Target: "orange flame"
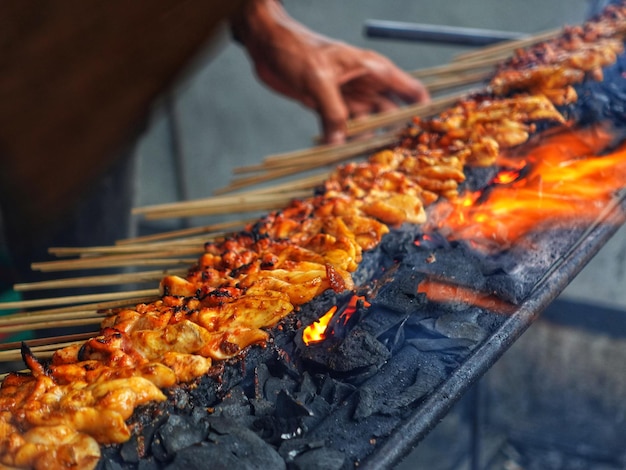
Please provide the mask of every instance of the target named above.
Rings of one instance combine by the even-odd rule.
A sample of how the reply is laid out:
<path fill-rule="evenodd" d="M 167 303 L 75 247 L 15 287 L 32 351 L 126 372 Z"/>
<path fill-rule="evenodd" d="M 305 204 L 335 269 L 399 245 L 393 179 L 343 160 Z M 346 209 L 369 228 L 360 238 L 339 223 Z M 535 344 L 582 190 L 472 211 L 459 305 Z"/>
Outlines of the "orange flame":
<path fill-rule="evenodd" d="M 513 182 L 520 176 L 520 172 L 516 170 L 504 170 L 498 173 L 491 183 L 496 184 L 508 184 Z"/>
<path fill-rule="evenodd" d="M 326 337 L 326 330 L 329 323 L 331 319 L 337 310 L 337 306 L 334 306 L 329 309 L 327 313 L 320 318 L 319 321 L 315 322 L 308 326 L 303 330 L 303 340 L 306 345 L 323 341 Z"/>
<path fill-rule="evenodd" d="M 507 168 L 504 174 L 499 174 L 492 182 L 488 195 L 477 191 L 464 194 L 455 201 L 441 203 L 434 206 L 429 225 L 435 226 L 451 239 L 471 240 L 485 247 L 495 244 L 500 248 L 508 246 L 527 233 L 544 225 L 572 221 L 593 222 L 618 190 L 626 186 L 626 143 L 608 155 L 597 156 L 601 151 L 609 146 L 612 139 L 609 134 L 596 128 L 572 132 L 563 132 L 549 135 L 538 144 L 529 148 L 525 154 L 502 157 L 499 163 Z M 524 178 L 518 179 L 519 169 L 529 164 L 530 171 Z"/>
<path fill-rule="evenodd" d="M 364 296 L 353 295 L 350 299 L 346 307 L 339 317 L 343 319 L 344 325 L 347 323 L 356 310 L 358 301 L 362 301 L 366 308 L 372 305 L 366 300 Z"/>
<path fill-rule="evenodd" d="M 306 345 L 323 341 L 326 337 L 326 331 L 331 319 L 338 309 L 338 306 L 334 306 L 329 309 L 327 313 L 321 317 L 318 321 L 310 325 L 303 330 L 303 340 Z M 371 304 L 365 300 L 364 296 L 352 295 L 341 314 L 340 316 L 345 326 L 357 308 L 357 304 L 359 301 L 363 302 L 364 306 L 369 307 Z"/>

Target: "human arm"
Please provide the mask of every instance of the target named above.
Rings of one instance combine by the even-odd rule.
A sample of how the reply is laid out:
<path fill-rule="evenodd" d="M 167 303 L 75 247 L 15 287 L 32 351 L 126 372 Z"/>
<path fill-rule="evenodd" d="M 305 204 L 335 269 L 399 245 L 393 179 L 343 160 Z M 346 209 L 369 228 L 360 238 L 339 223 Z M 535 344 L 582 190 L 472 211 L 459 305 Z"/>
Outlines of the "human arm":
<path fill-rule="evenodd" d="M 396 108 L 399 102 L 421 102 L 429 100 L 428 93 L 422 84 L 398 68 L 388 59 L 373 51 L 360 49 L 313 32 L 289 16 L 278 0 L 252 0 L 232 21 L 233 32 L 247 50 L 259 78 L 272 89 L 303 104 L 317 112 L 320 117 L 324 140 L 330 144 L 345 141 L 346 122 L 348 118 L 356 118 L 375 112 L 385 111 Z"/>

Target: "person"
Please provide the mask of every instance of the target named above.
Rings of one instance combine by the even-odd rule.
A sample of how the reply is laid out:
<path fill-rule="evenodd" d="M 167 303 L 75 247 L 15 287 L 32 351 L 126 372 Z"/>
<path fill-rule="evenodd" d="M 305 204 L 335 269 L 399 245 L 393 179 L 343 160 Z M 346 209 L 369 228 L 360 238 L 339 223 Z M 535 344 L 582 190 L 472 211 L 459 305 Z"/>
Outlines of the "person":
<path fill-rule="evenodd" d="M 5 3 L 0 26 L 0 57 L 4 63 L 0 81 L 0 206 L 7 248 L 20 282 L 40 279 L 30 268 L 30 262 L 46 259 L 48 246 L 108 245 L 128 235 L 133 176 L 132 145 L 152 104 L 178 77 L 223 19 L 230 21 L 233 37 L 245 47 L 260 80 L 276 91 L 298 101 L 318 113 L 325 142 L 338 143 L 345 141 L 346 120 L 397 107 L 400 102 L 417 102 L 429 100 L 425 87 L 379 54 L 317 34 L 290 17 L 279 0 L 256 0 L 227 2 L 160 0 L 129 2 L 115 0 L 84 2 L 59 2 L 48 0 L 41 2 L 26 1 Z"/>

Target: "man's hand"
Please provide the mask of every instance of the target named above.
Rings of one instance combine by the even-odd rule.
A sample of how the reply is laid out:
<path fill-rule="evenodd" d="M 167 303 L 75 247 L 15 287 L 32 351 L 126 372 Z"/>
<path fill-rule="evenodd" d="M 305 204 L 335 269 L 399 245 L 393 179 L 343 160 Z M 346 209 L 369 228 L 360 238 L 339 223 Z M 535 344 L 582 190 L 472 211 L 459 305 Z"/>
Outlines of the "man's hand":
<path fill-rule="evenodd" d="M 259 78 L 275 91 L 299 101 L 319 114 L 325 141 L 330 144 L 345 141 L 346 120 L 396 108 L 399 102 L 423 102 L 429 99 L 428 93 L 422 84 L 395 66 L 390 60 L 372 51 L 360 49 L 315 33 L 289 17 L 278 0 L 252 0 L 242 14 L 233 21 L 233 30 L 237 38 L 246 48 L 253 62 Z"/>

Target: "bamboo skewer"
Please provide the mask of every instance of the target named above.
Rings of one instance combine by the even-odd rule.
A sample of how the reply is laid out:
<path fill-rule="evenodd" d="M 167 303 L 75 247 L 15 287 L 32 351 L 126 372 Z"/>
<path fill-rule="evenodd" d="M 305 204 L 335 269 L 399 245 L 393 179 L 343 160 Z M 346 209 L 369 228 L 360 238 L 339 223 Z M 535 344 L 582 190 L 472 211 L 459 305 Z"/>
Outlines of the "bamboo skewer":
<path fill-rule="evenodd" d="M 59 257 L 79 256 L 84 258 L 91 257 L 92 259 L 98 256 L 140 254 L 149 254 L 158 255 L 163 252 L 181 254 L 193 254 L 200 250 L 204 243 L 209 240 L 225 236 L 228 232 L 213 232 L 206 235 L 166 241 L 149 243 L 106 246 L 78 247 L 53 247 L 48 250 L 49 253 Z M 198 201 L 190 201 L 196 205 Z"/>
<path fill-rule="evenodd" d="M 56 318 L 45 321 L 14 325 L 0 326 L 0 333 L 12 333 L 51 328 L 57 328 L 82 326 L 93 325 L 99 325 L 102 321 L 102 317 L 95 316 L 89 317 L 61 320 L 56 319 Z"/>
<path fill-rule="evenodd" d="M 463 73 L 471 72 L 471 71 L 475 72 L 479 70 L 492 69 L 499 63 L 501 59 L 495 59 L 488 56 L 484 58 L 479 57 L 475 59 L 455 62 L 412 71 L 408 73 L 416 78 L 422 79 L 437 79 L 454 74 L 456 76 Z"/>
<path fill-rule="evenodd" d="M 182 269 L 176 270 L 160 270 L 115 274 L 78 277 L 16 284 L 12 287 L 15 291 L 22 292 L 50 289 L 57 289 L 75 287 L 87 287 L 128 284 L 152 282 L 153 281 L 159 281 L 164 275 L 182 275 L 187 271 Z"/>
<path fill-rule="evenodd" d="M 392 143 L 398 139 L 394 132 L 383 135 L 374 137 L 365 141 L 354 141 L 341 144 L 328 144 L 301 150 L 268 156 L 263 159 L 263 168 L 287 167 L 296 166 L 304 162 L 310 163 L 321 159 L 327 164 L 335 163 L 344 159 L 360 155 L 366 152 L 371 151 Z"/>
<path fill-rule="evenodd" d="M 298 165 L 285 165 L 281 168 L 277 169 L 269 169 L 264 173 L 248 177 L 243 177 L 236 179 L 227 186 L 219 189 L 215 191 L 215 194 L 220 195 L 240 189 L 289 176 L 299 173 L 314 169 L 319 166 L 326 166 L 325 162 L 318 165 L 304 164 Z"/>
<path fill-rule="evenodd" d="M 224 214 L 243 211 L 252 212 L 270 210 L 283 207 L 294 199 L 310 196 L 311 191 L 305 191 L 302 190 L 289 193 L 271 194 L 258 194 L 250 197 L 242 196 L 232 196 L 227 203 L 223 198 L 206 199 L 199 204 L 195 201 L 191 201 L 187 204 L 181 203 L 180 205 L 163 208 L 160 206 L 156 206 L 149 208 L 141 208 L 141 213 L 148 219 L 152 220 L 156 219 L 208 215 Z"/>
<path fill-rule="evenodd" d="M 371 139 L 351 142 L 337 145 L 324 145 L 311 149 L 303 150 L 270 156 L 266 158 L 262 168 L 257 166 L 255 170 L 267 169 L 268 171 L 262 174 L 234 180 L 230 185 L 216 190 L 214 194 L 223 194 L 276 179 L 319 168 L 339 163 L 343 161 L 384 147 L 396 141 L 397 137 L 395 133 L 378 136 Z M 328 172 L 313 176 L 321 181 L 328 177 Z M 271 207 L 275 209 L 279 207 Z"/>
<path fill-rule="evenodd" d="M 159 218 L 204 215 L 208 212 L 215 213 L 215 208 L 220 211 L 227 210 L 234 211 L 245 205 L 247 209 L 251 207 L 258 207 L 258 204 L 267 204 L 268 209 L 275 209 L 282 208 L 293 199 L 311 196 L 311 190 L 324 182 L 329 175 L 325 173 L 305 177 L 297 180 L 270 187 L 255 189 L 229 196 L 218 197 L 138 208 L 137 212 L 143 213 L 149 218 Z M 164 247 L 173 242 L 162 242 L 158 246 Z M 198 237 L 198 241 L 206 241 L 208 237 Z M 179 243 L 185 243 L 188 239 L 183 239 Z M 255 218 L 246 222 L 253 222 Z"/>
<path fill-rule="evenodd" d="M 141 303 L 145 303 L 153 301 L 158 297 L 154 295 L 119 299 L 110 301 L 100 302 L 78 305 L 72 305 L 56 308 L 33 311 L 27 311 L 14 314 L 12 315 L 18 315 L 22 318 L 27 318 L 34 315 L 53 314 L 68 312 L 83 312 L 84 314 L 93 313 L 101 313 L 105 314 L 112 309 L 128 306 L 133 306 Z M 11 316 L 9 315 L 0 317 L 0 322 Z"/>
<path fill-rule="evenodd" d="M 152 242 L 183 238 L 190 236 L 205 234 L 222 231 L 229 229 L 236 229 L 241 228 L 248 223 L 253 221 L 253 219 L 247 220 L 239 220 L 213 224 L 200 227 L 194 227 L 154 234 L 125 239 L 116 241 L 116 245 L 134 245 Z"/>
<path fill-rule="evenodd" d="M 68 296 L 53 298 L 40 299 L 5 302 L 0 303 L 0 310 L 7 310 L 33 308 L 45 306 L 54 306 L 63 305 L 80 304 L 137 297 L 152 296 L 157 296 L 159 293 L 158 289 L 143 289 L 145 290 L 125 291 L 108 293 Z M 3 320 L 0 317 L 0 322 Z"/>
<path fill-rule="evenodd" d="M 415 116 L 422 117 L 440 112 L 446 109 L 458 101 L 464 96 L 477 90 L 473 90 L 444 96 L 433 100 L 430 103 L 407 106 L 396 110 L 371 116 L 357 121 L 349 121 L 347 124 L 347 136 L 354 136 L 366 132 L 408 121 Z"/>
<path fill-rule="evenodd" d="M 89 316 L 101 315 L 100 317 L 111 314 L 114 309 L 103 309 L 91 308 L 84 305 L 71 305 L 66 307 L 32 311 L 23 311 L 12 314 L 0 316 L 0 326 L 12 325 L 27 322 L 33 323 L 57 317 L 65 319 L 74 318 L 83 318 Z M 125 302 L 124 305 L 130 305 L 135 304 L 135 302 Z M 144 297 L 146 299 L 155 300 L 154 296 Z"/>
<path fill-rule="evenodd" d="M 183 258 L 177 257 L 182 253 L 161 252 L 157 254 L 163 258 L 156 258 L 154 253 L 144 253 L 124 255 L 117 255 L 67 260 L 59 260 L 33 263 L 31 266 L 33 270 L 38 270 L 44 272 L 86 269 L 92 269 L 116 267 L 163 266 L 189 265 L 195 263 L 197 258 Z M 188 254 L 201 253 L 200 249 L 189 250 Z"/>
<path fill-rule="evenodd" d="M 322 146 L 319 151 L 313 151 L 306 155 L 294 155 L 284 154 L 281 156 L 268 157 L 265 162 L 266 165 L 272 167 L 280 167 L 301 166 L 313 168 L 317 166 L 324 166 L 338 163 L 343 160 L 363 154 L 369 151 L 373 151 L 397 141 L 399 136 L 394 132 L 378 135 L 366 140 L 357 140 L 338 146 Z"/>
<path fill-rule="evenodd" d="M 30 325 L 46 321 L 69 320 L 89 318 L 99 318 L 101 321 L 109 312 L 99 312 L 91 310 L 82 310 L 80 311 L 74 311 L 58 312 L 53 314 L 47 313 L 40 313 L 36 311 L 30 312 L 30 315 L 26 316 L 19 313 L 0 317 L 0 332 L 5 327 L 20 325 Z M 30 327 L 26 329 L 33 329 Z"/>
<path fill-rule="evenodd" d="M 89 333 L 80 333 L 42 338 L 26 340 L 0 344 L 0 351 L 4 351 L 8 350 L 21 348 L 22 343 L 24 343 L 32 350 L 36 347 L 47 347 L 51 348 L 57 346 L 57 344 L 68 342 L 74 342 L 88 339 L 94 336 L 91 332 Z"/>
<path fill-rule="evenodd" d="M 481 71 L 459 76 L 442 77 L 433 82 L 428 84 L 427 87 L 432 94 L 442 90 L 446 90 L 452 88 L 464 86 L 470 84 L 474 84 L 485 81 L 490 78 L 493 73 L 492 71 Z"/>
<path fill-rule="evenodd" d="M 454 58 L 454 62 L 461 61 L 472 61 L 481 58 L 495 57 L 499 55 L 510 54 L 517 49 L 526 47 L 555 38 L 563 32 L 563 28 L 558 28 L 534 34 L 526 38 L 512 41 L 508 41 L 474 51 L 458 55 Z"/>
<path fill-rule="evenodd" d="M 319 165 L 303 164 L 299 166 L 287 166 L 283 168 L 270 170 L 266 172 L 248 177 L 243 177 L 233 180 L 229 185 L 214 191 L 217 196 L 259 184 L 293 175 L 314 169 L 321 166 L 327 165 L 321 162 Z M 280 204 L 284 204 L 287 199 L 295 199 L 295 197 L 289 198 L 283 197 Z M 266 209 L 275 209 L 279 207 L 278 205 L 270 205 Z M 321 175 L 316 175 L 319 177 L 327 177 L 328 171 Z M 301 191 L 299 197 L 305 197 L 309 196 Z"/>
<path fill-rule="evenodd" d="M 261 193 L 248 194 L 244 193 L 187 201 L 149 206 L 141 207 L 133 209 L 133 214 L 141 214 L 145 215 L 160 212 L 175 212 L 181 210 L 185 210 L 198 208 L 213 207 L 218 209 L 228 207 L 228 208 L 240 206 L 248 204 L 262 203 L 266 201 L 270 201 L 277 198 L 281 199 L 295 195 L 300 195 L 301 191 L 295 191 L 277 192 L 273 194 Z"/>

